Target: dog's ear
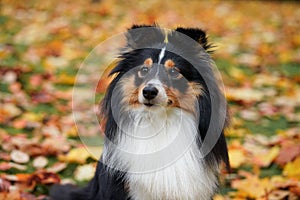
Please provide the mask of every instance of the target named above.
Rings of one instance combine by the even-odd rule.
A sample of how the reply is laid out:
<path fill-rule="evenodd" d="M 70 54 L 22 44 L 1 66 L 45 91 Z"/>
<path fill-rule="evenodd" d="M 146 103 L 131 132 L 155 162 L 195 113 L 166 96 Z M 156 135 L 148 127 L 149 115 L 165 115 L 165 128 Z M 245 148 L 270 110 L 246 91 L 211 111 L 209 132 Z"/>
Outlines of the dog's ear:
<path fill-rule="evenodd" d="M 197 28 L 185 28 L 179 27 L 174 31 L 177 31 L 188 36 L 197 42 L 208 52 L 212 52 L 211 48 L 213 47 L 212 44 L 209 43 L 205 31 L 202 30 Z"/>
<path fill-rule="evenodd" d="M 126 36 L 128 47 L 135 49 L 142 48 L 148 48 L 154 45 L 154 44 L 163 42 L 165 37 L 161 29 L 156 25 L 134 25 L 129 29 L 128 30 Z"/>

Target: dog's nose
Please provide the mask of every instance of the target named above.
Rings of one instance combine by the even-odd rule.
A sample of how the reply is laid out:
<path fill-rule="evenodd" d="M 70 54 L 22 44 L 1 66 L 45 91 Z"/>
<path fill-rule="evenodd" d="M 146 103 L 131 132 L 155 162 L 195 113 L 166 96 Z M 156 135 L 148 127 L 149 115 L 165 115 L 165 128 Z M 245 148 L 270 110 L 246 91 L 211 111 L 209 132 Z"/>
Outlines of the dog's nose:
<path fill-rule="evenodd" d="M 149 100 L 153 99 L 157 96 L 158 92 L 157 88 L 156 88 L 153 86 L 146 86 L 143 90 L 143 95 L 145 99 Z"/>

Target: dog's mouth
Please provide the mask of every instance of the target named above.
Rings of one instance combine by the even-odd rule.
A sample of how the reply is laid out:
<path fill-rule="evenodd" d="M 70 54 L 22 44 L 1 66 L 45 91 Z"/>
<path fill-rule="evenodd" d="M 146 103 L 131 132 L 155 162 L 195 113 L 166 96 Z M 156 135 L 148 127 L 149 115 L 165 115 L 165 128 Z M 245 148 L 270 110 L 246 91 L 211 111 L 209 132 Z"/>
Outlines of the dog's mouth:
<path fill-rule="evenodd" d="M 152 102 L 153 103 L 149 102 L 144 102 L 146 103 L 142 103 L 147 107 L 151 107 L 156 105 L 160 105 L 161 104 L 157 104 Z M 168 106 L 172 105 L 173 101 L 169 99 L 167 103 L 167 107 Z"/>
<path fill-rule="evenodd" d="M 150 107 L 154 105 L 155 104 L 149 103 L 144 103 L 145 106 Z"/>

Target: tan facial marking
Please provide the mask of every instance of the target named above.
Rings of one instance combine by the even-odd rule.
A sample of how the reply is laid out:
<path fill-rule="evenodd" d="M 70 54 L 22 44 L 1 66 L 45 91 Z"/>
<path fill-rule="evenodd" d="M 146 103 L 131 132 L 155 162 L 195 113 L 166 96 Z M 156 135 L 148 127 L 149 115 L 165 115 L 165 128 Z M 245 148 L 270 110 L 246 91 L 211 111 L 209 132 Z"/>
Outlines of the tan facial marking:
<path fill-rule="evenodd" d="M 122 80 L 121 79 L 122 88 L 124 93 L 123 97 L 124 96 L 122 101 L 124 102 L 122 103 L 126 103 L 130 105 L 133 105 L 138 103 L 138 88 L 136 88 L 134 81 L 134 76 L 129 76 L 131 77 L 127 77 Z"/>
<path fill-rule="evenodd" d="M 165 67 L 170 68 L 174 67 L 175 65 L 175 63 L 170 59 L 168 59 L 164 64 Z"/>
<path fill-rule="evenodd" d="M 190 82 L 189 84 L 188 82 L 189 87 L 188 91 L 194 93 L 194 95 L 198 97 L 199 96 L 202 94 L 203 87 L 198 83 L 194 82 Z M 190 91 L 191 90 L 193 91 Z"/>
<path fill-rule="evenodd" d="M 137 87 L 130 95 L 129 101 L 129 105 L 135 105 L 139 103 L 138 98 L 139 90 Z"/>
<path fill-rule="evenodd" d="M 173 88 L 171 88 L 165 87 L 165 89 L 168 99 L 168 105 L 172 107 L 176 107 L 180 108 L 181 107 L 179 101 L 179 94 L 178 90 L 177 90 Z"/>
<path fill-rule="evenodd" d="M 190 112 L 193 113 L 197 112 L 196 111 L 195 109 L 195 105 L 197 102 L 197 97 L 202 94 L 202 87 L 200 84 L 193 82 L 188 83 L 189 86 L 185 93 L 182 93 L 178 90 L 174 88 L 165 88 L 166 90 L 167 95 L 170 102 L 170 104 L 169 106 L 173 107 L 177 107 Z"/>
<path fill-rule="evenodd" d="M 144 65 L 151 66 L 153 64 L 153 60 L 151 58 L 147 58 L 144 62 Z"/>
<path fill-rule="evenodd" d="M 123 94 L 122 104 L 129 105 L 128 107 L 125 107 L 125 109 L 130 109 L 139 107 L 141 104 L 139 100 L 139 96 L 140 90 L 145 87 L 145 85 L 144 83 L 138 86 L 135 85 L 135 78 L 134 76 L 130 76 L 122 79 L 120 83 L 122 88 Z"/>

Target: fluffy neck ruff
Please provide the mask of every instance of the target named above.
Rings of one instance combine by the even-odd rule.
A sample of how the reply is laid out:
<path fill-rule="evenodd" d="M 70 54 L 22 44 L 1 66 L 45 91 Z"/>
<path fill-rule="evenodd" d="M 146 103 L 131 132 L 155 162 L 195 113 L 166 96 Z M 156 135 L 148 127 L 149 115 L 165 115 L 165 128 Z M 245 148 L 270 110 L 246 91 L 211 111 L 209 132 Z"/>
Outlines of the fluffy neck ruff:
<path fill-rule="evenodd" d="M 126 114 L 127 117 L 123 116 L 118 125 L 119 127 L 115 144 L 106 145 L 103 157 L 105 163 L 114 168 L 126 172 L 126 181 L 129 187 L 129 193 L 132 199 L 143 199 L 147 200 L 156 199 L 178 199 L 182 200 L 189 199 L 199 199 L 206 200 L 211 198 L 214 193 L 217 186 L 217 180 L 216 173 L 218 169 L 217 166 L 213 169 L 207 167 L 197 145 L 196 140 L 198 132 L 195 117 L 191 114 L 176 108 L 169 109 L 159 108 L 151 108 L 151 110 L 137 109 Z"/>

